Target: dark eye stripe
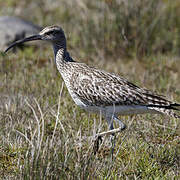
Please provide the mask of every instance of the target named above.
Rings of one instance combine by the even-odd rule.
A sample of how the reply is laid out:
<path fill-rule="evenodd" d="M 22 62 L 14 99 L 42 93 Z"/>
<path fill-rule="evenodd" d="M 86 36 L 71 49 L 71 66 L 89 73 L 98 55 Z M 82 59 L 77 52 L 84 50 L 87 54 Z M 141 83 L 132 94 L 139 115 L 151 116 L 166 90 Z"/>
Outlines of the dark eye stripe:
<path fill-rule="evenodd" d="M 49 35 L 53 33 L 53 31 L 49 31 L 44 34 Z"/>

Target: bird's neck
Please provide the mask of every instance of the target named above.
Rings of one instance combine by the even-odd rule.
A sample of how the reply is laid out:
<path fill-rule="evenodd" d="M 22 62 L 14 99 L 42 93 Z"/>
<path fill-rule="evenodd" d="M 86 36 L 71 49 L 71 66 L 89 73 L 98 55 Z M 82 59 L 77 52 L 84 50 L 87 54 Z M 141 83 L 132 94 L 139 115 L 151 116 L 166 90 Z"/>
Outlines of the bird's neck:
<path fill-rule="evenodd" d="M 54 43 L 53 46 L 54 53 L 55 63 L 58 69 L 62 67 L 69 62 L 73 62 L 73 59 L 72 59 L 67 51 L 66 47 L 66 43 L 60 43 L 62 44 L 58 43 Z"/>

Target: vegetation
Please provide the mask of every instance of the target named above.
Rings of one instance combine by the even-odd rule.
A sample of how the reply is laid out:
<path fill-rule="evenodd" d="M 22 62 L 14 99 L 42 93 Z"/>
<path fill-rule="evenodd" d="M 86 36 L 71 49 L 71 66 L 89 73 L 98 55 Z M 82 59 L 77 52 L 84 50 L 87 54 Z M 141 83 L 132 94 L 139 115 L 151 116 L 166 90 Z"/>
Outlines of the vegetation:
<path fill-rule="evenodd" d="M 107 130 L 107 125 L 103 118 L 95 114 L 89 114 L 77 107 L 71 99 L 63 82 L 54 64 L 52 51 L 50 45 L 26 46 L 23 50 L 19 50 L 14 53 L 11 52 L 7 55 L 0 53 L 0 179 L 7 179 L 135 179 L 180 179 L 180 127 L 179 120 L 159 115 L 139 115 L 131 117 L 127 116 L 121 117 L 128 127 L 125 131 L 116 135 L 116 144 L 113 158 L 109 144 L 109 137 L 104 138 L 98 152 L 94 153 L 94 144 L 92 136 L 99 132 Z M 180 101 L 180 59 L 179 55 L 180 43 L 180 18 L 180 1 L 158 0 L 101 0 L 97 1 L 81 0 L 56 0 L 52 1 L 46 0 L 26 1 L 0 0 L 0 15 L 15 15 L 32 21 L 37 24 L 44 26 L 55 24 L 61 25 L 65 31 L 68 39 L 68 49 L 73 58 L 108 71 L 118 73 L 136 84 L 159 92 L 166 95 L 171 100 Z"/>

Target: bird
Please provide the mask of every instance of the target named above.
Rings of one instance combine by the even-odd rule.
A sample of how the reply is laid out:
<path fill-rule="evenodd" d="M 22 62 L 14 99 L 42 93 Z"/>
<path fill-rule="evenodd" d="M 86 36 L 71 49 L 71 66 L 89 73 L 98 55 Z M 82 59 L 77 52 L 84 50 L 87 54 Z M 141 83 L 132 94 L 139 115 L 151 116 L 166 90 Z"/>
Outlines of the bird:
<path fill-rule="evenodd" d="M 74 60 L 70 55 L 67 50 L 67 45 L 65 33 L 61 27 L 56 25 L 46 27 L 41 31 L 37 34 L 17 41 L 11 44 L 5 51 L 5 53 L 15 46 L 24 43 L 28 41 L 33 41 L 40 40 L 50 42 L 53 48 L 54 54 L 54 58 L 55 64 L 65 83 L 67 87 L 68 91 L 75 103 L 75 104 L 88 111 L 92 112 L 101 113 L 107 121 L 109 130 L 110 131 L 114 129 L 113 125 L 114 121 L 118 122 L 119 128 L 122 132 L 127 126 L 119 119 L 119 116 L 124 115 L 129 115 L 150 113 L 157 114 L 165 114 L 174 118 L 180 118 L 180 116 L 173 111 L 176 110 L 180 110 L 180 104 L 169 100 L 165 97 L 145 88 L 141 88 L 122 77 L 116 74 L 107 72 Z"/>

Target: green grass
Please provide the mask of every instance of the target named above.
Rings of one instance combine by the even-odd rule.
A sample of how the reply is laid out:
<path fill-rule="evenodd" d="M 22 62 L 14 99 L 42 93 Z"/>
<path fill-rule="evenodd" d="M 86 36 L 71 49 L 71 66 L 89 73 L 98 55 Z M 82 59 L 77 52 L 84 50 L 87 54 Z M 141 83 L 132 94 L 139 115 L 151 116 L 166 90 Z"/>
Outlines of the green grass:
<path fill-rule="evenodd" d="M 117 135 L 115 151 L 112 158 L 109 146 L 109 137 L 104 138 L 98 152 L 94 154 L 94 143 L 92 137 L 95 133 L 107 130 L 107 124 L 104 119 L 95 114 L 90 114 L 82 110 L 74 104 L 54 64 L 52 51 L 49 44 L 43 46 L 29 46 L 14 53 L 10 52 L 6 55 L 0 53 L 0 179 L 107 179 L 180 179 L 180 129 L 179 120 L 159 115 L 139 115 L 131 117 L 126 116 L 120 117 L 127 125 L 127 129 Z M 44 26 L 50 24 L 61 24 L 65 30 L 68 38 L 68 49 L 73 58 L 108 71 L 117 73 L 127 78 L 132 82 L 166 95 L 168 99 L 180 102 L 180 58 L 178 53 L 179 39 L 176 39 L 180 23 L 176 17 L 168 19 L 169 14 L 173 15 L 178 13 L 179 3 L 170 4 L 169 1 L 163 1 L 165 9 L 154 8 L 155 13 L 165 13 L 157 19 L 155 15 L 150 16 L 155 5 L 153 0 L 146 6 L 138 1 L 137 6 L 128 3 L 120 6 L 117 1 L 78 1 L 76 6 L 73 1 L 53 1 L 51 9 L 47 0 L 40 6 L 33 5 L 41 2 L 41 0 L 15 3 L 9 0 L 0 2 L 5 7 L 0 14 L 7 15 L 5 9 L 10 14 L 18 13 L 15 9 L 19 10 L 22 17 L 33 20 L 37 23 Z M 142 14 L 138 14 L 138 8 L 148 9 Z M 149 34 L 148 27 L 153 27 L 148 22 L 154 23 L 153 31 Z M 120 33 L 124 27 L 127 40 Z M 30 18 L 28 13 L 32 11 L 33 7 L 33 14 Z M 137 20 L 143 15 L 142 22 Z M 27 11 L 22 10 L 27 7 Z"/>

